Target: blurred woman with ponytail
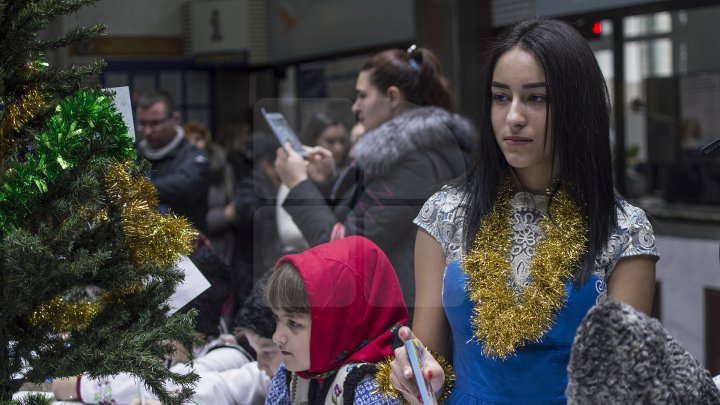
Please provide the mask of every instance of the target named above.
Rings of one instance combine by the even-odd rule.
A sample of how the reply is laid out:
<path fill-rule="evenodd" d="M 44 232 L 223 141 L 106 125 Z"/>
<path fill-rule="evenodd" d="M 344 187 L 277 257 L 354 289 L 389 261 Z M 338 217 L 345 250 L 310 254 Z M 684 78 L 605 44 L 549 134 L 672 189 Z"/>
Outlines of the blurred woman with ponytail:
<path fill-rule="evenodd" d="M 311 246 L 353 235 L 362 235 L 372 240 L 384 250 L 396 270 L 407 306 L 412 310 L 414 302 L 414 246 L 417 229 L 413 222 L 425 200 L 449 180 L 464 174 L 475 139 L 475 129 L 469 121 L 452 112 L 452 98 L 447 80 L 438 59 L 430 50 L 413 46 L 406 51 L 398 49 L 385 50 L 373 56 L 362 68 L 356 83 L 356 99 L 352 110 L 367 130 L 354 147 L 354 159 L 348 168 L 335 180 L 329 200 L 325 198 L 316 185 L 329 178 L 332 156 L 321 148 L 309 148 L 306 160 L 288 148 L 278 150 L 275 166 L 281 179 L 290 189 L 284 206 Z"/>

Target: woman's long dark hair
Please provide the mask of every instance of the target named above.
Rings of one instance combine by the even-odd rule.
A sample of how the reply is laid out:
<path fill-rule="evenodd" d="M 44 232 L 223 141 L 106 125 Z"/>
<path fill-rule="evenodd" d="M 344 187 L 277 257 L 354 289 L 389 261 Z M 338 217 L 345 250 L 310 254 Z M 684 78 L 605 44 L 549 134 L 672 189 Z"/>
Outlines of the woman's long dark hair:
<path fill-rule="evenodd" d="M 582 285 L 594 271 L 596 258 L 606 246 L 610 234 L 617 226 L 617 201 L 613 185 L 609 134 L 610 122 L 610 104 L 606 83 L 592 51 L 583 37 L 572 27 L 562 21 L 534 18 L 518 23 L 502 34 L 489 52 L 482 90 L 482 108 L 479 127 L 479 142 L 474 161 L 465 178 L 456 183 L 466 192 L 465 252 L 472 246 L 481 218 L 486 215 L 494 204 L 503 178 L 511 171 L 496 141 L 491 120 L 492 93 L 491 86 L 494 70 L 499 57 L 515 47 L 532 53 L 544 71 L 548 98 L 548 127 L 552 133 L 552 143 L 548 144 L 560 165 L 562 184 L 587 219 L 588 231 L 588 248 L 579 268 L 574 271 L 573 283 L 576 287 Z"/>

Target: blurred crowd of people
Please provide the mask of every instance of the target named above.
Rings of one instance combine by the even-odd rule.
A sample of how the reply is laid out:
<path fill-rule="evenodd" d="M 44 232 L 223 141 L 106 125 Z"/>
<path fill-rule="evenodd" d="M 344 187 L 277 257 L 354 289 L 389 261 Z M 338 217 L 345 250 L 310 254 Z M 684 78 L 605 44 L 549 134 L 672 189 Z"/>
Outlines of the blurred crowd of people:
<path fill-rule="evenodd" d="M 564 403 L 568 364 L 575 330 L 594 303 L 609 297 L 630 305 L 640 313 L 648 313 L 652 302 L 657 251 L 651 225 L 642 211 L 615 194 L 612 183 L 609 136 L 609 105 L 604 78 L 586 41 L 566 23 L 532 18 L 509 29 L 490 50 L 477 128 L 469 119 L 454 112 L 449 83 L 435 54 L 426 48 L 390 49 L 375 54 L 361 68 L 355 85 L 356 97 L 351 112 L 358 120 L 352 127 L 327 111 L 315 114 L 300 131 L 304 155 L 251 122 L 228 125 L 213 135 L 205 122 L 183 122 L 170 96 L 161 90 L 141 95 L 136 101 L 137 156 L 150 162 L 149 178 L 157 189 L 162 211 L 186 216 L 201 235 L 191 258 L 213 285 L 189 306 L 200 310 L 195 329 L 207 338 L 194 366 L 173 358 L 171 364 L 180 372 L 197 371 L 201 376 L 195 400 L 235 404 L 356 403 L 420 403 L 423 393 L 450 403 Z M 79 378 L 70 382 L 87 402 L 127 401 L 137 390 L 138 383 L 125 375 L 110 379 Z M 400 341 L 416 340 L 424 362 L 420 377 Z M 384 366 L 377 364 L 394 353 L 395 358 Z M 419 390 L 423 380 L 429 392 Z"/>
<path fill-rule="evenodd" d="M 429 49 L 414 48 L 407 51 L 394 49 L 375 54 L 361 69 L 356 86 L 357 98 L 348 114 L 357 117 L 357 123 L 350 129 L 341 117 L 324 111 L 312 115 L 299 133 L 307 154 L 303 157 L 278 142 L 268 128 L 249 123 L 225 125 L 214 137 L 206 123 L 192 120 L 183 123 L 170 94 L 161 90 L 141 94 L 136 101 L 137 144 L 138 156 L 151 162 L 150 179 L 157 189 L 162 211 L 185 216 L 201 234 L 198 249 L 206 249 L 218 256 L 227 267 L 232 292 L 223 303 L 221 320 L 228 324 L 257 277 L 272 266 L 284 254 L 301 252 L 310 247 L 352 235 L 366 236 L 386 252 L 400 280 L 406 304 L 412 309 L 414 300 L 413 248 L 416 228 L 412 221 L 427 198 L 444 183 L 463 174 L 470 160 L 475 134 L 472 124 L 466 119 L 452 112 L 452 97 L 439 60 Z"/>
<path fill-rule="evenodd" d="M 157 189 L 161 212 L 185 216 L 200 235 L 190 257 L 212 286 L 183 310 L 198 309 L 195 328 L 207 341 L 196 364 L 188 368 L 182 356 L 171 361 L 180 372 L 197 371 L 203 378 L 195 399 L 216 395 L 221 399 L 236 396 L 235 403 L 257 403 L 262 395 L 247 394 L 241 397 L 221 383 L 229 378 L 250 379 L 256 382 L 246 393 L 268 390 L 268 380 L 252 377 L 262 368 L 266 379 L 273 376 L 274 368 L 251 362 L 265 353 L 277 353 L 277 343 L 260 341 L 272 337 L 272 333 L 249 324 L 248 316 L 274 318 L 268 307 L 246 300 L 257 296 L 280 257 L 309 252 L 311 248 L 357 235 L 367 238 L 373 249 L 388 255 L 381 268 L 399 282 L 392 306 L 413 309 L 414 293 L 413 250 L 416 228 L 412 221 L 427 198 L 449 180 L 465 173 L 476 136 L 471 122 L 453 112 L 449 83 L 436 56 L 428 49 L 414 48 L 407 50 L 393 49 L 378 53 L 363 66 L 356 85 L 357 98 L 348 114 L 358 119 L 351 127 L 337 112 L 323 111 L 313 114 L 299 131 L 306 157 L 281 144 L 263 123 L 244 122 L 225 125 L 214 135 L 206 123 L 195 120 L 183 121 L 171 95 L 161 89 L 142 94 L 134 101 L 138 159 L 149 161 L 149 178 Z M 85 402 L 116 400 L 124 403 L 137 396 L 139 383 L 127 374 L 108 379 L 94 379 L 81 376 L 64 384 L 76 387 Z M 407 326 L 408 315 L 398 318 Z M 382 353 L 389 354 L 389 346 L 383 346 Z M 232 337 L 235 326 L 241 332 Z"/>

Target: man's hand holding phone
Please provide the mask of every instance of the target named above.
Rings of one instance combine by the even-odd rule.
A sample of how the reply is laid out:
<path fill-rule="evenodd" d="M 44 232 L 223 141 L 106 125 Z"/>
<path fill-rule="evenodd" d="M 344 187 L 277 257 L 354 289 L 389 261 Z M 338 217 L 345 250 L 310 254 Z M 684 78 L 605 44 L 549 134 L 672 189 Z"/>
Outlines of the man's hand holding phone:
<path fill-rule="evenodd" d="M 412 404 L 437 404 L 436 398 L 442 391 L 445 379 L 443 368 L 439 364 L 432 355 L 413 334 L 409 328 L 403 326 L 397 334 L 406 345 L 395 349 L 395 358 L 392 362 L 390 380 L 391 384 L 402 393 L 406 400 Z"/>

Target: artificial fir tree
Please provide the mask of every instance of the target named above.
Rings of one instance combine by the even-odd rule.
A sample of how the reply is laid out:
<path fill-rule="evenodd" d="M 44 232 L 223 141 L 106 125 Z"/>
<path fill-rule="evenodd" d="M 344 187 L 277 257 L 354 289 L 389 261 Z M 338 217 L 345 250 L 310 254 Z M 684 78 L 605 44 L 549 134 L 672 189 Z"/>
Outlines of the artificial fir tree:
<path fill-rule="evenodd" d="M 104 25 L 75 29 L 56 40 L 40 40 L 36 35 L 56 17 L 73 12 L 96 0 L 0 0 L 0 102 L 3 108 L 0 117 L 0 388 L 0 403 L 10 399 L 24 382 L 41 382 L 50 377 L 75 376 L 86 372 L 95 377 L 126 371 L 137 375 L 166 403 L 178 403 L 189 395 L 196 375 L 173 375 L 164 367 L 163 357 L 172 353 L 171 340 L 177 340 L 189 348 L 192 342 L 192 319 L 187 315 L 167 315 L 167 300 L 183 277 L 175 265 L 180 255 L 189 253 L 193 234 L 185 219 L 158 214 L 155 190 L 144 175 L 148 168 L 135 163 L 135 152 L 122 118 L 112 106 L 112 94 L 80 87 L 82 77 L 99 72 L 104 62 L 68 68 L 47 67 L 43 53 L 101 33 Z M 161 388 L 167 378 L 186 388 L 170 397 Z"/>

